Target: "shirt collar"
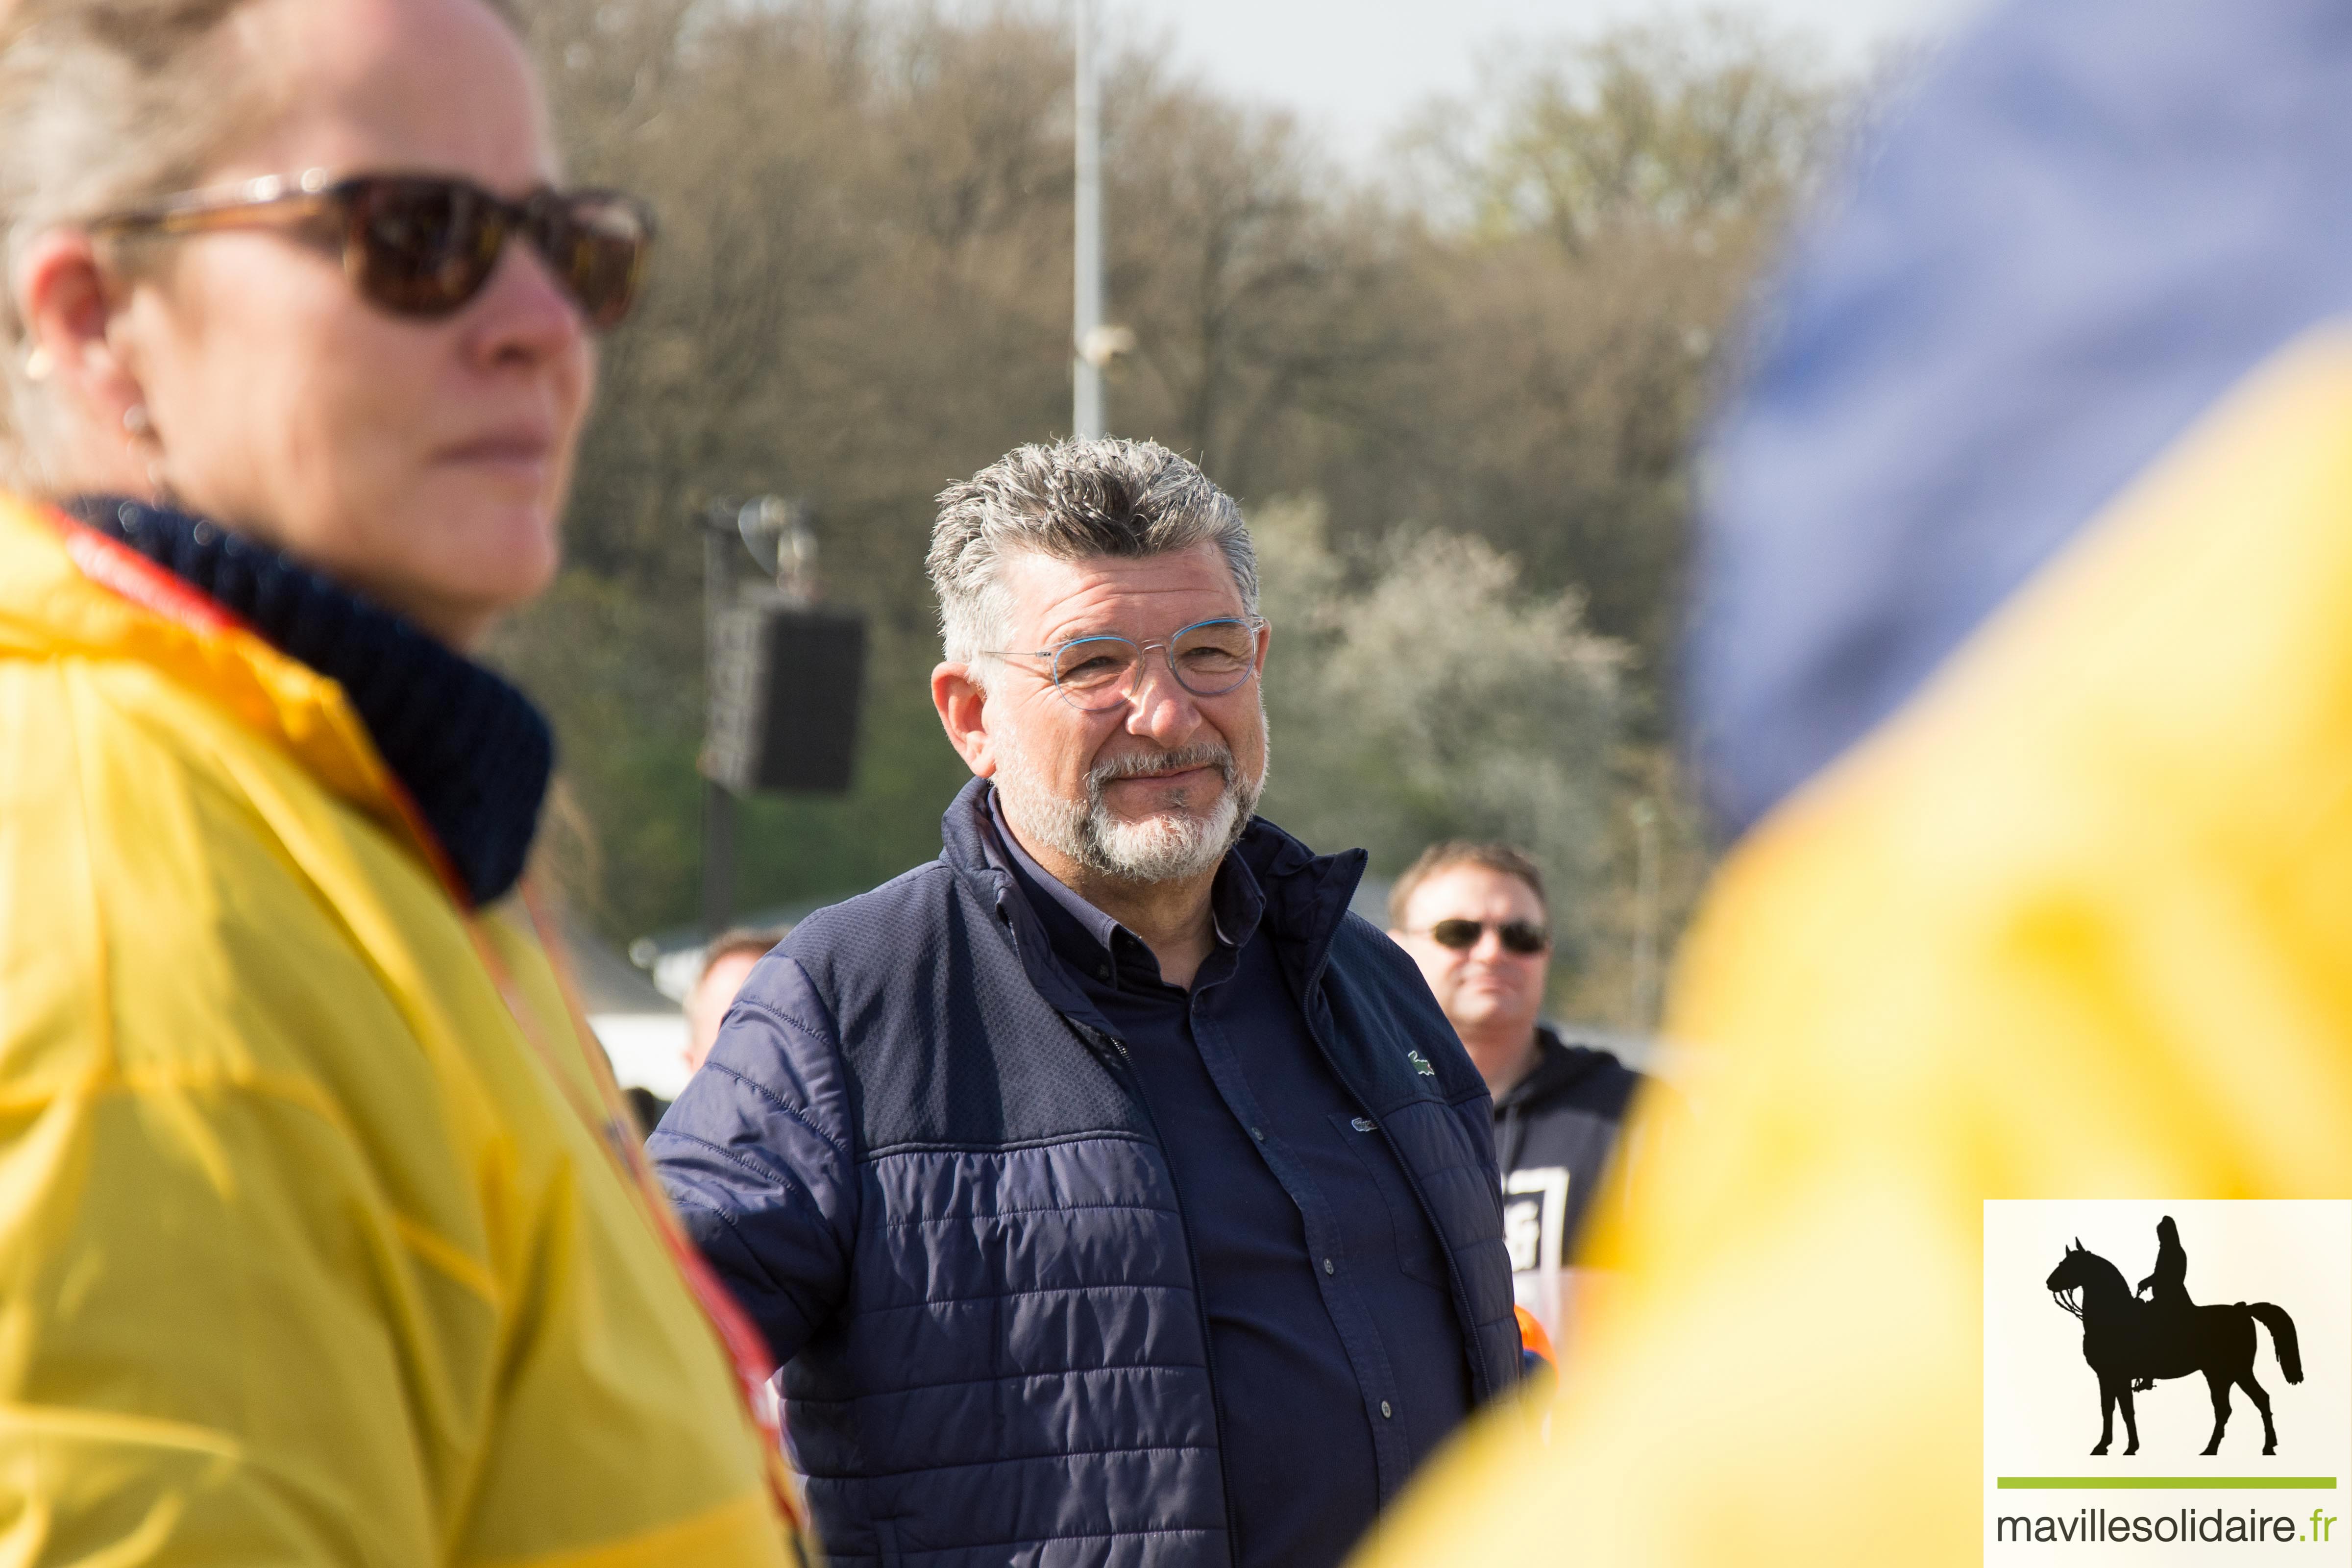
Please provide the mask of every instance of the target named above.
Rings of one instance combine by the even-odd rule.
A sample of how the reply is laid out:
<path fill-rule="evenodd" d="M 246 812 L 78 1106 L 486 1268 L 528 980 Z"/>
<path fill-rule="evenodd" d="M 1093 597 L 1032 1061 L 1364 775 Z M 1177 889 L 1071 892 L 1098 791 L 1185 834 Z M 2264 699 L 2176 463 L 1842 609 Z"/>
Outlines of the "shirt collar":
<path fill-rule="evenodd" d="M 1116 938 L 1124 929 L 1117 921 L 1090 903 L 1043 868 L 1024 848 L 1009 826 L 1003 810 L 1000 792 L 992 789 L 988 796 L 989 810 L 997 833 L 1015 868 L 1028 886 L 1041 892 L 1073 918 L 1086 933 L 1105 950 L 1115 950 Z"/>

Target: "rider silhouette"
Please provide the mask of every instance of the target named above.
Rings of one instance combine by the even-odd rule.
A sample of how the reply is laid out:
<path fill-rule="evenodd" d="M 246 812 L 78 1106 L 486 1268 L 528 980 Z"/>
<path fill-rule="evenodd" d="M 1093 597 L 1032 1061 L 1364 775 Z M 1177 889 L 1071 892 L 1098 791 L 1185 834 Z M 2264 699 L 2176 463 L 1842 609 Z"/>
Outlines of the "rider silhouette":
<path fill-rule="evenodd" d="M 2154 1270 L 2139 1283 L 2137 1293 L 2149 1296 L 2149 1310 L 2158 1314 L 2167 1329 L 2176 1330 L 2188 1321 L 2195 1307 L 2185 1288 L 2187 1259 L 2175 1220 L 2167 1215 L 2158 1223 L 2158 1250 Z M 2135 1384 L 2135 1389 L 2143 1391 L 2153 1388 L 2153 1379 L 2141 1378 Z"/>

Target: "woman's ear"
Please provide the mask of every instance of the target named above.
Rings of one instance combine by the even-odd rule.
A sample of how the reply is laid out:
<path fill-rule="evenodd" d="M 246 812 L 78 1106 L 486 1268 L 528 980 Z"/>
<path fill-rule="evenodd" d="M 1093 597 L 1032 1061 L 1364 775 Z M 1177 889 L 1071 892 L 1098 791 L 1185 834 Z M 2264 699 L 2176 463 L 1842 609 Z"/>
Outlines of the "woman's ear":
<path fill-rule="evenodd" d="M 54 436 L 65 449 L 47 454 L 48 467 L 68 477 L 72 486 L 143 491 L 155 456 L 143 390 L 122 349 L 120 290 L 112 284 L 89 236 L 65 227 L 41 234 L 26 247 L 11 280 L 15 302 L 26 331 L 26 371 L 47 388 L 59 419 Z"/>

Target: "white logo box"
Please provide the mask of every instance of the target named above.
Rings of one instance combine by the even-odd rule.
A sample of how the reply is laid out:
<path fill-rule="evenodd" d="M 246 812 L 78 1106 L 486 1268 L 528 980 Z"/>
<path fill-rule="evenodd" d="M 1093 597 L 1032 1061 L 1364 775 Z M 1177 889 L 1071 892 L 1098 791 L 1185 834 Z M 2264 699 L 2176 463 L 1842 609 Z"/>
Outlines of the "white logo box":
<path fill-rule="evenodd" d="M 1984 1205 L 1984 1559 L 1985 1563 L 2352 1564 L 2352 1200 L 1988 1200 Z M 2156 1268 L 2158 1221 L 2174 1218 L 2187 1256 L 2186 1289 L 2200 1307 L 2271 1301 L 2292 1317 L 2305 1376 L 2297 1384 L 2284 1379 L 2272 1331 L 2257 1324 L 2252 1373 L 2270 1397 L 2278 1452 L 2264 1457 L 2262 1416 L 2242 1387 L 2231 1388 L 2231 1415 L 2217 1455 L 2204 1457 L 2214 1417 L 2207 1380 L 2192 1373 L 2134 1394 L 2140 1447 L 2134 1456 L 2120 1409 L 2107 1455 L 2093 1457 L 2102 1428 L 2099 1377 L 2084 1356 L 2085 1326 L 2054 1301 L 2044 1282 L 2075 1243 L 2112 1263 L 2130 1290 Z"/>

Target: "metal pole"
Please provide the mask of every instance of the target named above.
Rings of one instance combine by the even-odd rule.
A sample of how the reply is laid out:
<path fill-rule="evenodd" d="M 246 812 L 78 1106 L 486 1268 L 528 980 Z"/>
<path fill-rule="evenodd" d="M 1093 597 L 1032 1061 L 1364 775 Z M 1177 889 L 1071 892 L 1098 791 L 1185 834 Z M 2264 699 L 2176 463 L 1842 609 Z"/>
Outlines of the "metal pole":
<path fill-rule="evenodd" d="M 1095 0 L 1074 0 L 1076 17 L 1076 207 L 1072 436 L 1077 438 L 1093 438 L 1106 434 L 1101 369 L 1091 353 L 1103 321 L 1103 267 L 1101 226 L 1100 106 Z"/>
<path fill-rule="evenodd" d="M 701 923 L 706 937 L 717 936 L 730 922 L 732 910 L 735 810 L 734 797 L 722 784 L 705 778 L 702 806 L 702 853 Z M 732 510 L 723 502 L 714 502 L 704 526 L 706 591 L 706 680 L 719 680 L 719 626 L 732 587 L 730 546 L 734 544 Z"/>
<path fill-rule="evenodd" d="M 703 857 L 700 922 L 705 937 L 716 937 L 731 922 L 734 877 L 735 798 L 724 785 L 706 778 L 704 782 L 702 821 Z"/>

